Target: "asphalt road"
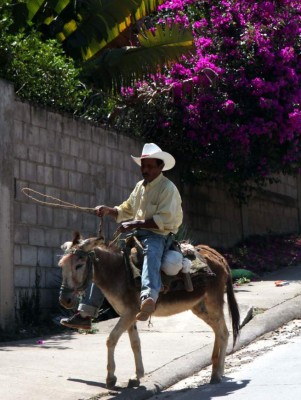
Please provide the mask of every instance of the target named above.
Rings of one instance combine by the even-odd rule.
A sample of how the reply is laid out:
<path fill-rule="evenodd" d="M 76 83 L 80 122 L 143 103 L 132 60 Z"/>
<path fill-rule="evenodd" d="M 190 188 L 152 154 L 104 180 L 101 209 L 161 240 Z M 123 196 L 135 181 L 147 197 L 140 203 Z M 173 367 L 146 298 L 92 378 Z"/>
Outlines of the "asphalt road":
<path fill-rule="evenodd" d="M 168 399 L 177 400 L 208 400 L 216 398 L 220 400 L 224 399 L 231 400 L 281 400 L 285 399 L 294 400 L 301 398 L 301 320 L 295 320 L 272 332 L 265 335 L 256 341 L 228 357 L 223 383 L 216 385 L 209 385 L 210 369 L 206 368 L 193 376 L 174 385 L 160 394 L 152 397 L 148 400 L 164 400 Z"/>

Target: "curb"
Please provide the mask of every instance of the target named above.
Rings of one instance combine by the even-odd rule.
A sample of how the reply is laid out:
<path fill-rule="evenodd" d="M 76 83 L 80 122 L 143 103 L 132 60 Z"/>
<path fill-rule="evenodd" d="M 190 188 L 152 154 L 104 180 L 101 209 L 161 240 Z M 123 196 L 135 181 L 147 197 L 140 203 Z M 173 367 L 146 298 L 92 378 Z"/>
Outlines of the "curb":
<path fill-rule="evenodd" d="M 123 400 L 146 400 L 182 380 L 190 376 L 211 364 L 211 359 L 212 345 L 210 344 L 176 359 L 160 368 L 147 375 L 142 379 L 138 388 L 126 388 L 120 393 L 114 393 L 114 399 Z M 291 299 L 286 301 L 256 316 L 242 327 L 234 350 L 231 345 L 231 337 L 228 347 L 227 354 L 233 353 L 265 334 L 275 330 L 292 320 L 301 318 L 301 294 Z"/>

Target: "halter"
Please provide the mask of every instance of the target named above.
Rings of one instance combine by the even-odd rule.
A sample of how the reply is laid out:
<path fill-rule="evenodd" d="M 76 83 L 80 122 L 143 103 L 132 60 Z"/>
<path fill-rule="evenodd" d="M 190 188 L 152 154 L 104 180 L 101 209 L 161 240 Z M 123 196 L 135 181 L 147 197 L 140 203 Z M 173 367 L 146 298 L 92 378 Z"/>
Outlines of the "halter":
<path fill-rule="evenodd" d="M 92 266 L 95 261 L 99 261 L 99 259 L 96 255 L 94 250 L 87 252 L 83 250 L 79 249 L 72 248 L 67 250 L 66 250 L 64 254 L 68 254 L 79 255 L 79 257 L 87 257 L 84 278 L 82 283 L 78 288 L 74 289 L 69 288 L 62 284 L 60 288 L 60 292 L 63 293 L 82 292 L 86 289 L 89 283 L 92 279 Z"/>

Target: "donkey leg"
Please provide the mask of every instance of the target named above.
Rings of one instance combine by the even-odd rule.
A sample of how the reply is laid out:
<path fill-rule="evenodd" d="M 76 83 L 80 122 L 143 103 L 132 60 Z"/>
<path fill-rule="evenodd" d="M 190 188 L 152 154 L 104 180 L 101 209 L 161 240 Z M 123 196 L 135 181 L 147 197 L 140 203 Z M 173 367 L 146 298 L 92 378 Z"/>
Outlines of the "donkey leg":
<path fill-rule="evenodd" d="M 212 305 L 206 307 L 205 302 L 202 301 L 196 306 L 191 310 L 195 315 L 204 320 L 212 329 L 214 333 L 215 337 L 213 350 L 211 359 L 212 361 L 212 371 L 210 383 L 220 383 L 224 372 L 224 366 L 229 334 L 225 321 L 223 310 L 223 306 L 218 304 Z"/>
<path fill-rule="evenodd" d="M 128 328 L 130 324 L 132 324 L 134 318 L 134 316 L 130 318 L 125 317 L 121 317 L 109 335 L 106 342 L 108 354 L 107 352 L 107 372 L 106 385 L 109 389 L 115 386 L 117 379 L 115 375 L 115 370 L 116 368 L 114 356 L 116 346 L 118 341 L 120 337 Z"/>
<path fill-rule="evenodd" d="M 128 333 L 131 345 L 132 350 L 134 355 L 135 365 L 136 370 L 135 372 L 135 376 L 129 380 L 129 385 L 130 387 L 134 387 L 139 386 L 140 382 L 140 377 L 141 379 L 144 375 L 144 368 L 142 359 L 141 346 L 140 340 L 137 328 L 136 323 L 135 323 L 128 328 Z"/>

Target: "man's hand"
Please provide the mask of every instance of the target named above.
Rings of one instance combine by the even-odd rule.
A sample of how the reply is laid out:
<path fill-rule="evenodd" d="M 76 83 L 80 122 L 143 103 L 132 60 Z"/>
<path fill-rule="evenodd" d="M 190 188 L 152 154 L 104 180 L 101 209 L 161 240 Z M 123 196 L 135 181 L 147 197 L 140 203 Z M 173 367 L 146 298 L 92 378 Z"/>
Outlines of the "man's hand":
<path fill-rule="evenodd" d="M 114 208 L 108 207 L 104 205 L 100 205 L 94 208 L 94 210 L 96 215 L 100 217 L 107 215 L 110 215 L 116 218 L 118 214 L 117 210 Z"/>
<path fill-rule="evenodd" d="M 120 233 L 128 232 L 133 230 L 136 229 L 158 229 L 158 227 L 156 223 L 155 223 L 153 219 L 148 219 L 150 220 L 134 220 L 123 222 L 121 224 L 117 231 Z"/>
<path fill-rule="evenodd" d="M 142 221 L 138 221 L 134 220 L 133 221 L 129 221 L 121 223 L 121 224 L 118 229 L 118 232 L 123 233 L 131 231 L 137 228 L 138 228 Z"/>

